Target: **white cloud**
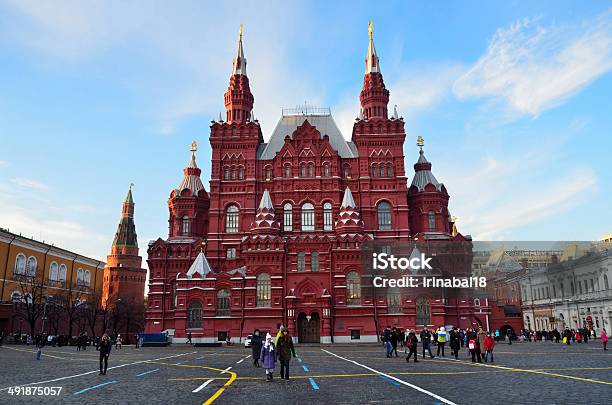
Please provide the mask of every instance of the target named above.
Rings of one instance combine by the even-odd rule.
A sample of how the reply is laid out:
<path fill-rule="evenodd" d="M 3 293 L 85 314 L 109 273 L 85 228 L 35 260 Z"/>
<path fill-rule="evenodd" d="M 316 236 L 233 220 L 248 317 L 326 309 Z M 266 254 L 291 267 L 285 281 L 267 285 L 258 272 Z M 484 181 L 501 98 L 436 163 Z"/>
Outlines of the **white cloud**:
<path fill-rule="evenodd" d="M 9 165 L 10 164 L 6 161 L 2 160 L 0 160 L 0 167 L 5 167 Z"/>
<path fill-rule="evenodd" d="M 612 69 L 612 9 L 595 18 L 581 24 L 560 26 L 554 25 L 543 27 L 537 21 L 525 19 L 497 31 L 490 42 L 486 52 L 468 71 L 455 82 L 453 89 L 456 96 L 462 99 L 475 98 L 488 98 L 491 106 L 503 107 L 505 115 L 512 116 L 528 115 L 536 116 L 549 109 L 559 105 L 578 92 L 598 77 Z"/>
<path fill-rule="evenodd" d="M 22 187 L 36 190 L 40 191 L 44 191 L 48 190 L 49 187 L 45 184 L 39 181 L 31 179 L 23 178 L 12 178 L 14 179 L 10 179 L 10 182 Z"/>

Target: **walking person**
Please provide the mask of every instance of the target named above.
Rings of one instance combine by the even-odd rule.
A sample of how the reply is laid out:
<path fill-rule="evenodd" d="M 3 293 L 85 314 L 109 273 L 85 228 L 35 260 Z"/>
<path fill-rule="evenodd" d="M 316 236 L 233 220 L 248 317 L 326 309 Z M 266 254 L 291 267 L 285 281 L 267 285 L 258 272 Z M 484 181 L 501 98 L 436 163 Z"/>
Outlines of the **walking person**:
<path fill-rule="evenodd" d="M 484 350 L 484 340 L 485 338 L 488 334 L 488 332 L 484 333 L 486 332 L 482 329 L 482 325 L 481 327 L 480 325 L 477 333 L 477 337 L 479 342 L 479 346 L 481 349 L 481 351 Z"/>
<path fill-rule="evenodd" d="M 425 355 L 426 349 L 429 353 L 429 355 L 432 360 L 434 357 L 431 351 L 431 334 L 429 330 L 428 330 L 426 326 L 421 333 L 420 335 L 422 346 L 422 358 L 425 359 Z"/>
<path fill-rule="evenodd" d="M 480 364 L 481 362 L 482 364 L 481 352 L 481 348 L 478 339 L 477 333 L 473 331 L 473 332 L 470 333 L 468 343 L 468 348 L 471 354 L 471 356 L 472 362 L 476 362 L 476 358 Z"/>
<path fill-rule="evenodd" d="M 493 355 L 493 351 L 495 344 L 495 340 L 492 335 L 492 334 L 488 333 L 486 337 L 484 339 L 484 350 L 485 348 L 484 362 L 486 363 L 488 359 L 489 355 L 490 355 L 491 360 L 492 364 L 494 362 Z"/>
<path fill-rule="evenodd" d="M 406 358 L 406 362 L 409 363 L 409 361 L 413 354 L 414 354 L 414 363 L 418 362 L 417 355 L 417 351 L 418 339 L 414 330 L 410 330 L 410 331 L 406 340 L 405 345 L 406 347 L 409 351 L 408 355 Z"/>
<path fill-rule="evenodd" d="M 122 339 L 120 334 L 119 333 L 116 339 L 115 348 L 117 349 L 121 349 L 122 345 Z"/>
<path fill-rule="evenodd" d="M 112 347 L 112 343 L 109 336 L 105 333 L 102 337 L 98 348 L 99 352 L 99 361 L 100 371 L 99 375 L 106 375 L 108 364 L 108 360 Z"/>
<path fill-rule="evenodd" d="M 457 328 L 453 328 L 450 333 L 449 347 L 450 345 L 452 355 L 454 356 L 457 361 L 458 358 L 458 353 L 460 349 L 461 345 L 461 337 L 459 333 L 456 329 Z"/>
<path fill-rule="evenodd" d="M 42 353 L 42 349 L 44 345 L 44 340 L 40 334 L 35 337 L 35 343 L 37 351 L 36 359 L 39 360 L 41 359 Z"/>
<path fill-rule="evenodd" d="M 292 357 L 296 357 L 293 341 L 291 337 L 287 328 L 283 327 L 281 330 L 282 335 L 278 342 L 277 351 L 278 355 L 278 359 L 280 362 L 280 378 L 286 380 L 284 381 L 289 381 L 289 364 Z"/>
<path fill-rule="evenodd" d="M 444 326 L 442 326 L 438 329 L 437 334 L 437 346 L 438 344 L 437 351 L 437 357 L 441 356 L 440 355 L 440 350 L 442 353 L 442 357 L 444 357 L 444 348 L 446 341 L 447 335 L 446 330 Z"/>
<path fill-rule="evenodd" d="M 263 344 L 259 329 L 255 329 L 252 335 L 251 342 L 252 351 L 253 365 L 258 368 L 260 367 L 259 361 L 260 357 L 261 349 Z"/>
<path fill-rule="evenodd" d="M 392 346 L 391 345 L 391 330 L 389 326 L 387 326 L 383 333 L 383 341 L 386 353 L 386 357 L 389 358 L 391 357 Z"/>
<path fill-rule="evenodd" d="M 140 343 L 139 339 L 139 335 L 137 332 L 135 335 L 135 349 L 138 349 L 139 347 L 139 343 Z"/>
<path fill-rule="evenodd" d="M 82 335 L 79 335 L 76 340 L 77 351 L 79 351 L 81 350 L 82 342 Z"/>
<path fill-rule="evenodd" d="M 186 344 L 192 344 L 192 333 L 190 332 L 188 332 Z"/>
<path fill-rule="evenodd" d="M 276 360 L 276 349 L 274 343 L 274 339 L 268 332 L 266 336 L 265 342 L 262 346 L 260 354 L 260 358 L 265 369 L 266 377 L 266 381 L 270 382 L 273 381 L 273 374 L 275 366 Z"/>
<path fill-rule="evenodd" d="M 608 337 L 605 327 L 600 334 L 600 338 L 602 342 L 604 352 L 605 351 L 607 351 L 607 347 Z"/>
<path fill-rule="evenodd" d="M 397 348 L 398 344 L 399 336 L 398 330 L 394 327 L 393 326 L 391 333 L 390 339 L 391 343 L 391 350 L 390 354 L 392 358 L 392 356 L 395 351 L 395 356 L 398 357 Z"/>

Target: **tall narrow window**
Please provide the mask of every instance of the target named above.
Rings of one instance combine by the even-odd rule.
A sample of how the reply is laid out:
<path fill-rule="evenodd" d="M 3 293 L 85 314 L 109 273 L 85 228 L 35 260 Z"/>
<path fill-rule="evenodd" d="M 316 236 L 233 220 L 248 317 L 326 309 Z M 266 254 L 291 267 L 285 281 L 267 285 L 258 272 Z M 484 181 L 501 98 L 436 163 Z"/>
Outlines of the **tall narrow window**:
<path fill-rule="evenodd" d="M 37 260 L 34 256 L 30 256 L 28 259 L 27 264 L 27 270 L 28 276 L 32 277 L 36 275 L 37 261 Z"/>
<path fill-rule="evenodd" d="M 61 264 L 59 267 L 59 280 L 63 282 L 67 281 L 66 280 L 67 268 L 65 264 Z"/>
<path fill-rule="evenodd" d="M 225 180 L 229 180 L 229 169 L 230 168 L 226 167 L 224 169 L 224 178 Z"/>
<path fill-rule="evenodd" d="M 270 166 L 266 166 L 265 171 L 265 180 L 270 181 L 272 177 L 272 171 Z"/>
<path fill-rule="evenodd" d="M 271 293 L 270 295 L 271 287 L 271 280 L 270 276 L 266 273 L 262 273 L 257 276 L 256 285 L 257 302 L 256 303 L 257 307 L 269 307 L 271 303 Z"/>
<path fill-rule="evenodd" d="M 313 177 L 314 173 L 313 175 L 313 166 L 314 165 L 310 164 L 308 166 L 308 177 Z"/>
<path fill-rule="evenodd" d="M 436 227 L 435 220 L 435 215 L 433 211 L 429 211 L 428 214 L 428 220 L 429 230 L 431 231 L 435 231 Z"/>
<path fill-rule="evenodd" d="M 236 179 L 236 167 L 232 166 L 231 171 L 231 179 L 234 180 Z"/>
<path fill-rule="evenodd" d="M 326 162 L 323 167 L 324 171 L 324 177 L 329 177 L 329 166 Z"/>
<path fill-rule="evenodd" d="M 392 177 L 393 175 L 392 164 L 388 164 L 387 167 L 387 177 Z"/>
<path fill-rule="evenodd" d="M 182 229 L 182 235 L 189 235 L 190 229 L 189 222 L 189 218 L 188 216 L 184 216 L 182 219 L 182 226 L 181 231 Z"/>
<path fill-rule="evenodd" d="M 372 164 L 372 177 L 377 177 L 378 175 L 378 169 L 376 164 Z"/>
<path fill-rule="evenodd" d="M 59 277 L 59 267 L 57 263 L 56 262 L 52 262 L 50 266 L 49 279 L 49 280 L 54 281 L 58 281 Z"/>
<path fill-rule="evenodd" d="M 344 166 L 343 173 L 344 173 L 344 177 L 348 179 L 349 177 L 350 179 L 350 167 L 351 166 L 348 165 Z"/>
<path fill-rule="evenodd" d="M 77 275 L 76 284 L 78 285 L 82 285 L 83 283 L 84 278 L 84 274 L 83 269 L 79 268 L 77 271 Z"/>
<path fill-rule="evenodd" d="M 358 305 L 361 303 L 361 299 L 360 278 L 357 272 L 352 271 L 347 274 L 346 279 L 346 305 Z"/>
<path fill-rule="evenodd" d="M 605 290 L 606 290 L 610 289 L 608 277 L 605 273 L 603 276 Z"/>
<path fill-rule="evenodd" d="M 331 203 L 327 202 L 323 204 L 323 213 L 324 231 L 332 231 L 333 228 L 332 223 L 332 207 Z"/>
<path fill-rule="evenodd" d="M 305 270 L 305 253 L 303 252 L 298 252 L 297 259 L 297 271 L 300 272 L 304 272 Z"/>
<path fill-rule="evenodd" d="M 301 215 L 301 225 L 302 231 L 315 231 L 314 214 L 314 207 L 311 203 L 306 203 L 302 206 Z"/>
<path fill-rule="evenodd" d="M 188 328 L 192 329 L 195 328 L 202 328 L 202 306 L 201 302 L 196 300 L 197 301 L 193 301 L 189 304 L 188 311 Z"/>
<path fill-rule="evenodd" d="M 284 231 L 287 232 L 291 232 L 292 230 L 292 205 L 289 203 L 285 203 L 283 209 L 284 207 L 283 221 L 284 219 Z"/>
<path fill-rule="evenodd" d="M 311 271 L 314 272 L 318 272 L 319 270 L 319 253 L 317 252 L 312 252 L 311 255 Z"/>
<path fill-rule="evenodd" d="M 303 163 L 300 167 L 301 174 L 299 175 L 302 177 L 306 177 L 306 165 L 304 164 Z"/>
<path fill-rule="evenodd" d="M 400 289 L 397 287 L 390 287 L 387 291 L 387 298 L 388 314 L 401 314 L 401 306 L 402 302 Z"/>
<path fill-rule="evenodd" d="M 286 166 L 285 164 L 285 177 L 287 177 L 287 178 L 291 177 L 291 166 L 287 164 Z"/>
<path fill-rule="evenodd" d="M 239 211 L 238 207 L 234 205 L 230 205 L 226 211 L 226 233 L 238 233 L 239 227 Z"/>
<path fill-rule="evenodd" d="M 225 317 L 230 316 L 230 295 L 228 290 L 222 289 L 217 292 L 216 312 L 216 316 L 221 317 Z"/>
<path fill-rule="evenodd" d="M 391 230 L 391 207 L 389 203 L 384 201 L 379 204 L 377 209 L 378 211 L 378 226 L 379 230 Z"/>
<path fill-rule="evenodd" d="M 430 308 L 429 303 L 426 297 L 420 297 L 416 303 L 416 325 L 421 325 L 425 326 L 430 324 Z"/>
<path fill-rule="evenodd" d="M 25 275 L 26 271 L 26 256 L 20 253 L 16 257 L 15 268 L 14 273 L 17 275 Z"/>
<path fill-rule="evenodd" d="M 84 285 L 88 287 L 92 286 L 91 285 L 91 274 L 89 270 L 86 270 L 84 274 Z"/>
<path fill-rule="evenodd" d="M 385 177 L 385 166 L 382 162 L 379 166 L 379 173 L 380 177 Z"/>
<path fill-rule="evenodd" d="M 238 172 L 238 178 L 242 180 L 244 177 L 244 169 L 243 167 L 239 167 Z"/>

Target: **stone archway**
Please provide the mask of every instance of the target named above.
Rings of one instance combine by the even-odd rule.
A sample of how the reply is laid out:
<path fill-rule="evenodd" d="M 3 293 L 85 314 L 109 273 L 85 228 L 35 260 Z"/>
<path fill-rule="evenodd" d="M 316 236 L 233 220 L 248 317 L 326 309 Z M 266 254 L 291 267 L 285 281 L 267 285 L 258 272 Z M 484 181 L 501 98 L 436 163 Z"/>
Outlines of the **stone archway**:
<path fill-rule="evenodd" d="M 298 343 L 320 343 L 320 315 L 316 312 L 311 313 L 311 315 L 307 315 L 302 311 L 298 316 Z"/>

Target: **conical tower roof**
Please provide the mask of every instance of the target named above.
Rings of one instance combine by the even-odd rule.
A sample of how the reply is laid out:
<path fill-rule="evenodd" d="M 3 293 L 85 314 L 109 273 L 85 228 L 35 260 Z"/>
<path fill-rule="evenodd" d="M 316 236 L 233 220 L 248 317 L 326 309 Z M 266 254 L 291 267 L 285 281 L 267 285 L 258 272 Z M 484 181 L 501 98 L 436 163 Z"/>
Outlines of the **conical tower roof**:
<path fill-rule="evenodd" d="M 197 150 L 197 144 L 194 140 L 191 145 L 191 157 L 189 162 L 184 170 L 184 177 L 178 187 L 178 196 L 183 190 L 187 189 L 190 190 L 192 196 L 198 196 L 200 191 L 204 190 L 204 186 L 202 182 L 200 177 L 201 171 L 198 167 L 196 163 L 196 158 L 195 153 Z"/>
<path fill-rule="evenodd" d="M 265 189 L 256 213 L 255 220 L 251 225 L 251 231 L 258 233 L 276 233 L 280 232 L 280 223 L 275 219 L 274 208 L 269 191 Z"/>
<path fill-rule="evenodd" d="M 360 217 L 360 215 L 356 208 L 356 205 L 349 187 L 347 187 L 344 194 L 338 218 L 335 225 L 336 232 L 341 234 L 352 233 L 359 233 L 363 231 L 364 224 Z"/>

